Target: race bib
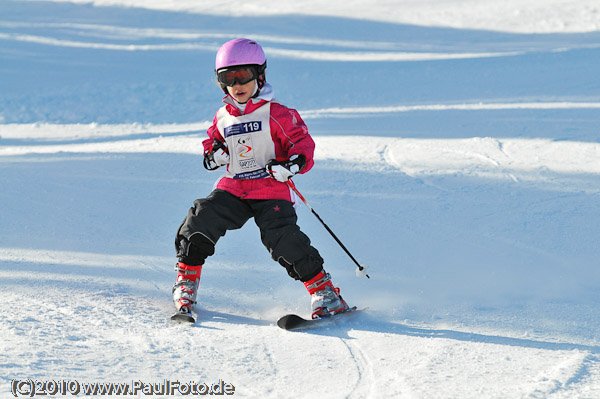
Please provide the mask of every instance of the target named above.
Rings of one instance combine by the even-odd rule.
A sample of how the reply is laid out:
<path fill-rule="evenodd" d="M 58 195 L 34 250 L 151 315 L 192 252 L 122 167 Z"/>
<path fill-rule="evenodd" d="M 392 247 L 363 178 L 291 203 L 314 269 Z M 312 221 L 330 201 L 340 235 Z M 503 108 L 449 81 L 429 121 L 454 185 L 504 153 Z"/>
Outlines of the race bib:
<path fill-rule="evenodd" d="M 275 150 L 271 135 L 269 120 L 270 116 L 270 102 L 249 114 L 240 116 L 231 116 L 223 106 L 217 114 L 217 127 L 223 134 L 229 150 L 230 160 L 227 176 L 236 179 L 256 179 L 268 177 L 269 175 L 265 168 L 267 162 L 275 157 Z"/>

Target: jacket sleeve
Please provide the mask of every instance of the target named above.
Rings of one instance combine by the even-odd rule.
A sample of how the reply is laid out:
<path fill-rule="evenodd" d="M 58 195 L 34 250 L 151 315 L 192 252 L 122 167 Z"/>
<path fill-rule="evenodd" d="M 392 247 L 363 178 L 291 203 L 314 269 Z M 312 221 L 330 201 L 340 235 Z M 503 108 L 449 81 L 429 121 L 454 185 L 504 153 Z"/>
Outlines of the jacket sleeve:
<path fill-rule="evenodd" d="M 203 141 L 204 152 L 211 151 L 213 147 L 213 143 L 215 139 L 224 142 L 224 139 L 222 135 L 219 131 L 217 127 L 217 115 L 216 113 L 213 120 L 213 124 L 208 128 L 207 132 L 208 138 Z"/>
<path fill-rule="evenodd" d="M 315 143 L 309 133 L 306 125 L 297 111 L 277 103 L 272 103 L 271 108 L 271 118 L 270 125 L 272 138 L 275 144 L 276 156 L 278 160 L 284 160 L 288 159 L 293 155 L 303 155 L 306 159 L 306 164 L 300 173 L 307 173 L 314 165 L 314 157 Z"/>

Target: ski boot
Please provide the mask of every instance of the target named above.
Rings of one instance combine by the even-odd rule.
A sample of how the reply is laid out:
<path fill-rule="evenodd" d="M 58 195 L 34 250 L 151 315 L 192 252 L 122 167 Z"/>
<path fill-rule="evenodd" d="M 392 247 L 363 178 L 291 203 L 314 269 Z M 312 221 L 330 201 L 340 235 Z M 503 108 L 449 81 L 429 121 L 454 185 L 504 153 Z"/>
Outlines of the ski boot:
<path fill-rule="evenodd" d="M 191 311 L 196 301 L 197 291 L 202 269 L 202 265 L 194 266 L 190 266 L 178 261 L 175 267 L 175 271 L 177 271 L 177 280 L 172 289 L 173 299 L 178 313 L 184 315 L 191 315 Z"/>
<path fill-rule="evenodd" d="M 317 319 L 334 315 L 346 311 L 350 309 L 346 302 L 339 294 L 339 288 L 333 286 L 330 274 L 322 270 L 319 274 L 312 279 L 303 283 L 311 296 L 312 319 Z"/>

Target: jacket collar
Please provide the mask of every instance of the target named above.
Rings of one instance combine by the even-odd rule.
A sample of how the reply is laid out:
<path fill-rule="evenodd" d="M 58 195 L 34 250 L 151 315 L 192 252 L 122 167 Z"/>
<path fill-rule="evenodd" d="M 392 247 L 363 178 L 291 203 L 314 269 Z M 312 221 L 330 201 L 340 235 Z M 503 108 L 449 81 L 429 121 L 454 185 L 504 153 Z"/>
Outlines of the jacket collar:
<path fill-rule="evenodd" d="M 243 112 L 240 110 L 240 106 L 235 99 L 228 94 L 223 98 L 223 102 L 228 105 L 226 105 L 228 111 L 231 115 L 236 116 L 240 116 L 243 114 L 248 114 L 252 112 L 263 105 L 267 102 L 274 100 L 274 92 L 272 87 L 269 83 L 265 83 L 259 93 L 256 97 L 250 99 L 246 104 L 245 108 Z"/>

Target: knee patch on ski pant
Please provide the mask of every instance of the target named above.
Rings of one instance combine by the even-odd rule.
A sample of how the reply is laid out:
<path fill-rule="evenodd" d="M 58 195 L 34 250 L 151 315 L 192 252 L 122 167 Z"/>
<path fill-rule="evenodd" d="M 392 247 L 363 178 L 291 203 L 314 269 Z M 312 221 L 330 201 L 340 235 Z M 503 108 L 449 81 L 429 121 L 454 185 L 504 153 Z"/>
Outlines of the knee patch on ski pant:
<path fill-rule="evenodd" d="M 207 238 L 201 234 L 195 234 L 188 240 L 181 236 L 177 236 L 179 240 L 176 244 L 177 256 L 180 262 L 184 263 L 191 266 L 203 265 L 207 257 L 212 256 L 215 252 L 215 245 Z"/>

